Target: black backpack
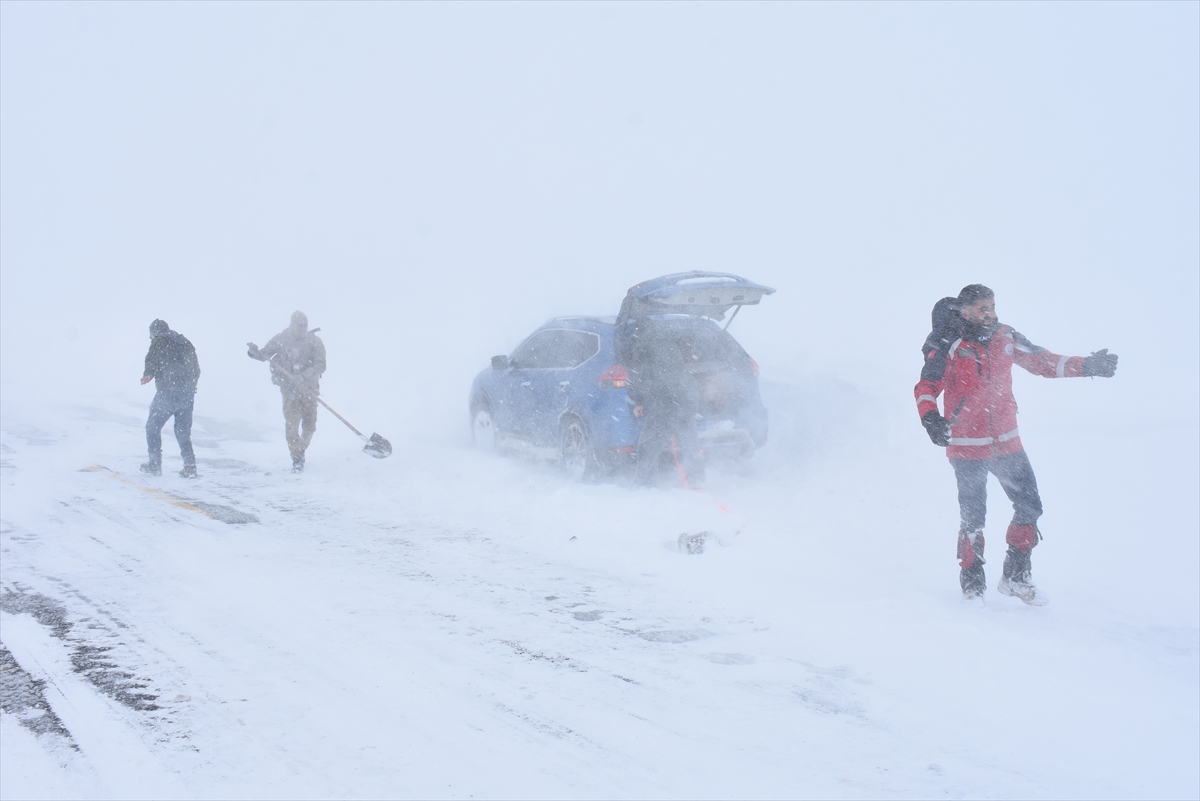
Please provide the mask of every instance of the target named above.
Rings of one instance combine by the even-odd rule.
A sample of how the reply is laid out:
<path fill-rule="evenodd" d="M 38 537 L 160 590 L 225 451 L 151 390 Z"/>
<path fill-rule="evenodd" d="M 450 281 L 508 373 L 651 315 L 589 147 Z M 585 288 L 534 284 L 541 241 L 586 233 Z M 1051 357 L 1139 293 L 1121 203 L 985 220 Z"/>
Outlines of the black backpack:
<path fill-rule="evenodd" d="M 169 330 L 159 336 L 166 342 L 160 365 L 160 379 L 163 389 L 182 390 L 195 392 L 200 374 L 200 369 L 195 348 L 187 338 L 175 331 Z"/>
<path fill-rule="evenodd" d="M 922 380 L 937 381 L 944 376 L 949 348 L 962 334 L 964 322 L 960 314 L 960 306 L 957 297 L 946 297 L 936 302 L 931 314 L 931 331 L 922 347 L 922 352 L 925 359 L 922 371 Z"/>

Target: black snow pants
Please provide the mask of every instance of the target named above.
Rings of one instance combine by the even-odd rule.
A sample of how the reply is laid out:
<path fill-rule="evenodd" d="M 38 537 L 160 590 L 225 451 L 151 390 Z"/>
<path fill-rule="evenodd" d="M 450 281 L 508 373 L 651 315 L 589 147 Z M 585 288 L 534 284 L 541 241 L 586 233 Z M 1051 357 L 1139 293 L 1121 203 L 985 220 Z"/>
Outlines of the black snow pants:
<path fill-rule="evenodd" d="M 648 487 L 656 482 L 663 453 L 669 453 L 677 470 L 682 472 L 688 486 L 697 489 L 703 485 L 704 469 L 696 426 L 696 415 L 698 411 L 698 400 L 689 393 L 678 393 L 654 398 L 645 404 L 642 428 L 637 447 L 637 482 Z"/>
<path fill-rule="evenodd" d="M 950 460 L 956 474 L 962 531 L 971 532 L 982 530 L 985 524 L 987 493 L 987 479 L 989 473 L 995 474 L 1014 508 L 1013 524 L 1033 526 L 1043 512 L 1034 472 L 1026 454 L 1023 450 L 1013 454 L 978 460 Z"/>
<path fill-rule="evenodd" d="M 195 466 L 195 457 L 191 439 L 191 429 L 193 417 L 194 393 L 186 390 L 166 390 L 157 392 L 150 406 L 149 415 L 146 425 L 146 433 L 150 463 L 160 465 L 162 460 L 162 429 L 169 418 L 175 417 L 174 430 L 185 466 Z"/>

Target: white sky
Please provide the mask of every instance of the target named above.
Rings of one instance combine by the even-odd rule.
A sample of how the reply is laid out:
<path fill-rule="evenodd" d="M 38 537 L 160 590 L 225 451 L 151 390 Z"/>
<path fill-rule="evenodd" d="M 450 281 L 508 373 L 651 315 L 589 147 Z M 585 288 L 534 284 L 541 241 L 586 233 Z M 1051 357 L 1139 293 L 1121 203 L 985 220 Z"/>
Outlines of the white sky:
<path fill-rule="evenodd" d="M 463 420 L 469 377 L 551 315 L 615 312 L 627 286 L 655 275 L 694 268 L 734 271 L 780 290 L 734 323 L 734 332 L 769 373 L 832 371 L 894 397 L 908 412 L 931 305 L 976 280 L 996 288 L 1001 318 L 1050 349 L 1079 355 L 1105 346 L 1122 355 L 1119 377 L 1102 398 L 1079 389 L 1057 395 L 1065 403 L 1089 397 L 1093 415 L 1130 415 L 1150 426 L 1197 426 L 1200 322 L 1200 5 L 1195 3 L 667 4 L 5 3 L 0 12 L 0 376 L 4 393 L 135 392 L 150 320 L 161 316 L 196 342 L 205 371 L 197 410 L 235 414 L 246 385 L 270 392 L 264 373 L 243 356 L 246 340 L 267 340 L 300 307 L 323 330 L 331 355 L 325 393 L 360 414 L 402 416 L 446 408 Z"/>

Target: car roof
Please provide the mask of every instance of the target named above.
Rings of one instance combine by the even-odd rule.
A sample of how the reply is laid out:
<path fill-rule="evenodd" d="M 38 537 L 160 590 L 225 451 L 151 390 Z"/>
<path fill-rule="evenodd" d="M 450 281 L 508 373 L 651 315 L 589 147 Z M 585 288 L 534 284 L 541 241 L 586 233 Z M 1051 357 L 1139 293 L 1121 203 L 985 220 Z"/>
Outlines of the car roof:
<path fill-rule="evenodd" d="M 555 327 L 570 328 L 577 328 L 587 330 L 594 330 L 599 326 L 612 326 L 616 324 L 616 316 L 601 316 L 567 315 L 552 318 L 542 325 L 541 328 Z"/>

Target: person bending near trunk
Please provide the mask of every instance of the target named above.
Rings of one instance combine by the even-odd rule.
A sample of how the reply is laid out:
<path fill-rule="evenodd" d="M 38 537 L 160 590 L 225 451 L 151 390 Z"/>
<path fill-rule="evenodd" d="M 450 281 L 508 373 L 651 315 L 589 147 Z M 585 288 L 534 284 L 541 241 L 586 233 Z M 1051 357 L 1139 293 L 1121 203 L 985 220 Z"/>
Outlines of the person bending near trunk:
<path fill-rule="evenodd" d="M 281 388 L 286 437 L 292 460 L 292 473 L 300 473 L 304 470 L 305 454 L 316 428 L 319 381 L 326 368 L 326 354 L 324 344 L 316 334 L 316 329 L 309 331 L 307 317 L 303 312 L 297 311 L 292 314 L 289 327 L 274 337 L 261 350 L 253 343 L 248 343 L 248 355 L 252 358 L 270 363 L 272 382 Z"/>
<path fill-rule="evenodd" d="M 1102 349 L 1088 357 L 1063 357 L 1035 345 L 1008 326 L 998 323 L 993 290 L 979 284 L 965 286 L 957 298 L 944 298 L 934 308 L 934 329 L 924 345 L 925 364 L 914 392 L 920 417 L 933 443 L 944 448 L 956 475 L 961 519 L 957 550 L 962 591 L 967 598 L 981 597 L 985 591 L 984 552 L 987 476 L 994 473 L 1014 507 L 1014 515 L 1006 533 L 1007 552 L 998 591 L 1031 604 L 1043 604 L 1031 579 L 1031 552 L 1041 537 L 1036 523 L 1043 511 L 1034 473 L 1019 436 L 1016 403 L 1012 393 L 1011 371 L 1013 363 L 1034 374 L 1049 378 L 1090 376 L 1113 377 L 1119 357 Z M 944 416 L 938 409 L 938 396 L 943 395 Z"/>
<path fill-rule="evenodd" d="M 170 328 L 165 321 L 156 318 L 149 327 L 151 344 L 146 356 L 142 385 L 155 381 L 156 393 L 152 401 L 146 426 L 146 432 L 149 461 L 141 466 L 142 471 L 155 476 L 161 475 L 162 453 L 162 430 L 168 418 L 175 417 L 174 428 L 184 465 L 179 476 L 186 478 L 198 478 L 191 436 L 194 402 L 200 371 L 195 348 L 187 338 Z"/>
<path fill-rule="evenodd" d="M 700 382 L 705 365 L 701 364 L 694 341 L 686 334 L 675 334 L 659 326 L 648 324 L 643 326 L 629 349 L 628 366 L 630 372 L 629 397 L 634 406 L 633 413 L 643 421 L 636 453 L 636 481 L 643 486 L 652 486 L 656 483 L 663 454 L 669 454 L 685 487 L 699 489 L 703 486 L 705 469 L 700 450 L 696 422 L 701 396 Z"/>

